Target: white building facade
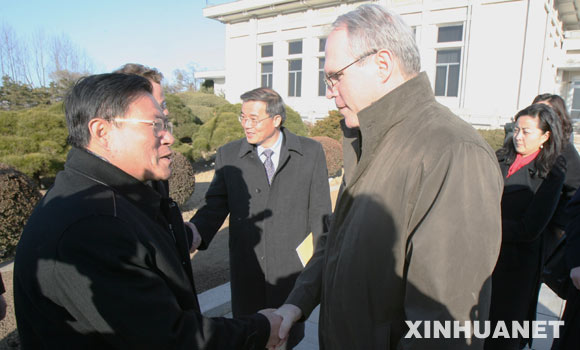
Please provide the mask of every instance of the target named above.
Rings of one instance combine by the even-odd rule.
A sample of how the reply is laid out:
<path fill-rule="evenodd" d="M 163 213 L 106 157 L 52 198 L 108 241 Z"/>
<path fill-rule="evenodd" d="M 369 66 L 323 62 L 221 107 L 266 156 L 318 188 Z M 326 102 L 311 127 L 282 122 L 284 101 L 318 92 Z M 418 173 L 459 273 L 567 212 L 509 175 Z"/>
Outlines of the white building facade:
<path fill-rule="evenodd" d="M 225 24 L 225 70 L 217 72 L 201 72 L 198 78 L 212 79 L 229 102 L 238 103 L 241 93 L 260 86 L 271 87 L 281 94 L 287 104 L 298 112 L 305 121 L 314 122 L 326 116 L 329 110 L 336 109 L 332 100 L 326 99 L 323 75 L 325 39 L 330 29 L 330 25 L 338 16 L 351 10 L 364 3 L 378 3 L 400 14 L 414 30 L 421 57 L 422 70 L 428 74 L 438 100 L 474 126 L 496 128 L 504 124 L 519 110 L 530 104 L 536 95 L 547 92 L 561 95 L 571 108 L 573 117 L 580 115 L 580 33 L 578 0 L 385 0 L 379 1 L 336 0 L 240 0 L 205 8 L 203 16 L 218 20 Z"/>

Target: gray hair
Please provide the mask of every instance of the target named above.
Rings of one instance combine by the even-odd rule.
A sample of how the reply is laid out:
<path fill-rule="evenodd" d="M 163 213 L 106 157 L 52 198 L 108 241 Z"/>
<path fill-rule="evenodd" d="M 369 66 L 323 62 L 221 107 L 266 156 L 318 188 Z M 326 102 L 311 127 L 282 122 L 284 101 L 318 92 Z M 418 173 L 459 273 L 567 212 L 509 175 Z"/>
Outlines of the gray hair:
<path fill-rule="evenodd" d="M 360 6 L 356 9 L 338 17 L 332 25 L 333 30 L 340 27 L 345 27 L 348 33 L 350 50 L 353 57 L 360 57 L 384 49 L 391 51 L 401 64 L 404 72 L 409 75 L 418 74 L 421 68 L 419 52 L 414 35 L 411 29 L 398 14 L 388 10 L 381 6 L 374 4 L 366 4 Z"/>
<path fill-rule="evenodd" d="M 285 108 L 284 103 L 281 96 L 277 92 L 272 89 L 261 87 L 244 93 L 239 97 L 243 102 L 254 101 L 260 101 L 266 103 L 266 111 L 270 118 L 280 114 L 282 120 L 281 123 L 282 126 L 286 119 L 286 112 Z"/>

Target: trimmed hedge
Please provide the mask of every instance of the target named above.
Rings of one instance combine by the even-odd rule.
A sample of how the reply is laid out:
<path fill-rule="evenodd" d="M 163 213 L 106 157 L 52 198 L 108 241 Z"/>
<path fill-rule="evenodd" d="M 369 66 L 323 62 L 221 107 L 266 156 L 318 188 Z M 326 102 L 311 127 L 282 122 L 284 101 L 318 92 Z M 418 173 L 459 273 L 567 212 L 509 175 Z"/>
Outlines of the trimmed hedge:
<path fill-rule="evenodd" d="M 316 136 L 311 138 L 321 143 L 324 150 L 328 172 L 329 177 L 340 176 L 343 165 L 343 160 L 342 147 L 341 143 L 336 140 L 326 136 Z"/>
<path fill-rule="evenodd" d="M 308 136 L 308 130 L 302 119 L 300 115 L 290 107 L 286 104 L 286 121 L 284 122 L 284 126 L 293 133 L 300 136 Z"/>
<path fill-rule="evenodd" d="M 172 172 L 169 181 L 170 196 L 180 207 L 184 205 L 194 192 L 195 188 L 195 179 L 193 167 L 190 162 L 185 156 L 178 152 L 174 152 L 171 167 Z"/>
<path fill-rule="evenodd" d="M 477 129 L 478 133 L 488 142 L 494 151 L 499 149 L 503 146 L 505 135 L 505 133 L 503 129 L 499 129 L 489 130 Z"/>
<path fill-rule="evenodd" d="M 38 201 L 41 199 L 41 195 L 36 186 L 27 176 L 13 168 L 4 164 L 0 164 L 0 263 L 12 259 L 23 228 Z"/>
<path fill-rule="evenodd" d="M 321 120 L 317 121 L 310 131 L 310 137 L 321 136 L 326 136 L 339 141 L 343 138 L 343 133 L 340 124 L 342 117 L 337 110 L 332 110 L 326 118 Z"/>

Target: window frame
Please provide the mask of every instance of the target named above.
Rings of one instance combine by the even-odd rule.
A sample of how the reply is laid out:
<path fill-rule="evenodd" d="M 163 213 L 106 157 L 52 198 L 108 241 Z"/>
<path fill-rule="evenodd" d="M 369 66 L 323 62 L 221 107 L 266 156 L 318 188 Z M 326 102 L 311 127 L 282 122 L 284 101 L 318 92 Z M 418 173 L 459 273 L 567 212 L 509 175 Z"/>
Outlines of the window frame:
<path fill-rule="evenodd" d="M 451 98 L 456 99 L 460 97 L 462 93 L 462 78 L 464 62 L 465 31 L 465 23 L 461 22 L 454 22 L 450 23 L 438 24 L 435 38 L 434 75 L 433 90 L 436 97 L 445 98 Z M 457 27 L 461 26 L 462 33 L 461 34 L 461 40 L 457 41 L 439 41 L 440 28 L 451 27 Z M 437 63 L 439 53 L 443 51 L 455 51 L 459 51 L 459 63 Z M 451 66 L 458 66 L 457 77 L 457 95 L 449 95 L 449 82 L 450 80 Z M 445 67 L 444 94 L 439 96 L 437 93 L 437 87 L 440 82 L 438 79 L 438 67 Z"/>

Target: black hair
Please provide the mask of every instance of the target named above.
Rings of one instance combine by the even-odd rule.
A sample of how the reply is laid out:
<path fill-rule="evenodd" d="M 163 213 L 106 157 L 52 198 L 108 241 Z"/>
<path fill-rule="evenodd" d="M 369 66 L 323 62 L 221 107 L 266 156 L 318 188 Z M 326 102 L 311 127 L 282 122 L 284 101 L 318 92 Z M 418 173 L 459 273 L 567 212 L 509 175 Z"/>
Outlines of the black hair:
<path fill-rule="evenodd" d="M 124 115 L 131 104 L 135 99 L 143 95 L 152 93 L 152 85 L 146 78 L 136 75 L 128 74 L 106 73 L 108 74 L 93 75 L 82 78 L 77 82 L 67 95 L 64 102 L 66 119 L 69 135 L 67 140 L 70 145 L 84 149 L 90 141 L 90 133 L 88 127 L 90 120 L 97 118 L 108 120 Z"/>
<path fill-rule="evenodd" d="M 550 131 L 549 139 L 543 144 L 543 148 L 534 161 L 538 177 L 546 177 L 560 154 L 562 149 L 562 133 L 559 119 L 554 110 L 550 107 L 544 104 L 534 104 L 525 108 L 517 113 L 514 118 L 516 122 L 521 116 L 530 116 L 539 119 L 538 126 L 544 133 Z M 515 161 L 517 154 L 513 140 L 513 138 L 508 138 L 505 142 L 503 147 L 497 151 L 498 158 L 505 159 L 507 164 L 510 165 Z"/>

